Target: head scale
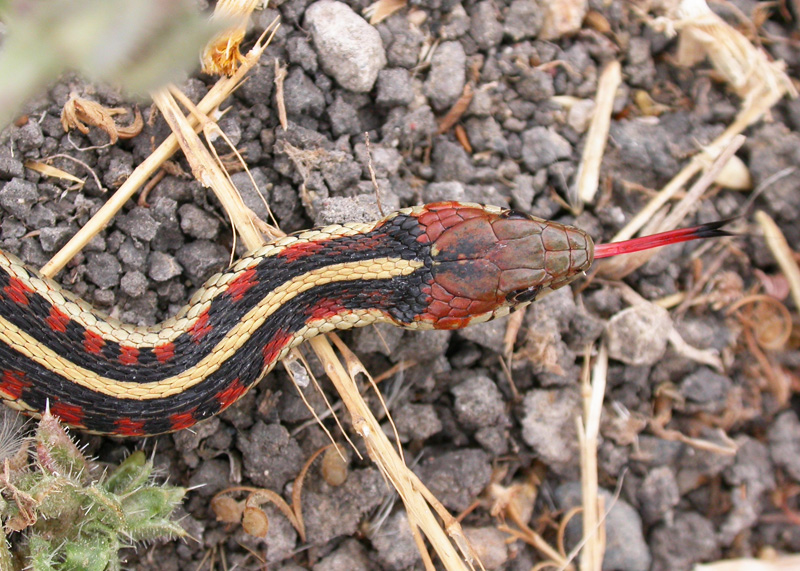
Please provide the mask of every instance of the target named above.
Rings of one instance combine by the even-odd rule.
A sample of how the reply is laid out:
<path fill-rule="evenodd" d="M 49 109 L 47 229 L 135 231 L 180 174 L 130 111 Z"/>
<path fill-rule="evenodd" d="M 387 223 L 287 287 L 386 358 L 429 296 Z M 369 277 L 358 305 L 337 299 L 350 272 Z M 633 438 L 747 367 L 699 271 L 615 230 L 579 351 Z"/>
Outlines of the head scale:
<path fill-rule="evenodd" d="M 593 241 L 585 232 L 577 228 L 540 219 L 513 210 L 461 205 L 455 209 L 458 219 L 448 214 L 442 231 L 432 241 L 432 301 L 423 319 L 434 317 L 433 326 L 438 329 L 453 329 L 507 314 L 513 308 L 525 305 L 571 282 L 588 269 L 593 260 Z"/>

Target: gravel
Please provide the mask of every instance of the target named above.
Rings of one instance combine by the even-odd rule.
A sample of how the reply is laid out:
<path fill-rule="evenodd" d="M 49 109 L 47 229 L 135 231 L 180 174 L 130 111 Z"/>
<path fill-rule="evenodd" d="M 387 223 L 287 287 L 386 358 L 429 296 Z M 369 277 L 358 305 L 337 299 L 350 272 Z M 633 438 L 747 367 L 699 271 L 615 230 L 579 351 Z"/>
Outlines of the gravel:
<path fill-rule="evenodd" d="M 606 331 L 606 338 L 608 346 L 609 356 L 630 365 L 652 365 L 658 362 L 664 355 L 667 346 L 668 336 L 672 328 L 672 323 L 668 312 L 662 308 L 653 304 L 641 304 L 627 308 L 613 316 L 608 323 Z"/>
<path fill-rule="evenodd" d="M 14 177 L 0 188 L 0 206 L 9 213 L 15 216 L 19 219 L 24 219 L 30 212 L 33 205 L 39 197 L 37 190 L 36 185 L 23 179 Z"/>
<path fill-rule="evenodd" d="M 460 42 L 446 41 L 440 44 L 434 53 L 431 63 L 431 67 L 424 89 L 433 109 L 437 111 L 442 111 L 452 106 L 461 95 L 466 81 L 466 55 L 463 47 Z"/>
<path fill-rule="evenodd" d="M 469 379 L 452 388 L 451 391 L 455 397 L 453 405 L 456 416 L 459 422 L 464 428 L 473 429 L 495 425 L 501 417 L 505 408 L 504 400 L 496 384 L 488 377 L 480 375 Z"/>
<path fill-rule="evenodd" d="M 550 128 L 540 127 L 535 127 L 523 133 L 523 139 L 522 158 L 527 169 L 532 173 L 559 160 L 569 158 L 572 153 L 572 147 L 568 140 Z"/>
<path fill-rule="evenodd" d="M 578 452 L 576 431 L 574 417 L 578 410 L 579 400 L 577 390 L 570 388 L 547 390 L 539 389 L 528 392 L 523 399 L 521 418 L 522 436 L 540 460 L 557 471 L 573 472 L 577 469 L 576 462 Z"/>
<path fill-rule="evenodd" d="M 488 567 L 512 571 L 534 568 L 542 556 L 520 540 L 506 544 L 485 495 L 490 484 L 507 487 L 535 474 L 541 479 L 533 515 L 527 523 L 555 546 L 557 538 L 543 518 L 560 521 L 562 507 L 576 504 L 580 463 L 575 422 L 584 412 L 579 385 L 588 345 L 605 341 L 611 356 L 598 453 L 600 485 L 612 511 L 604 569 L 690 569 L 700 561 L 800 551 L 800 535 L 787 515 L 800 511 L 794 488 L 800 481 L 800 422 L 795 394 L 783 395 L 765 382 L 767 362 L 778 379 L 794 379 L 800 366 L 796 338 L 759 361 L 747 343 L 749 322 L 763 320 L 728 312 L 731 303 L 749 292 L 766 293 L 794 314 L 798 308 L 778 291 L 785 280 L 748 212 L 762 208 L 776 220 L 792 247 L 800 241 L 800 180 L 791 169 L 800 163 L 800 104 L 782 100 L 771 110 L 771 121 L 753 124 L 739 156 L 749 169 L 757 195 L 720 188 L 704 199 L 682 226 L 745 214 L 733 224 L 732 249 L 700 251 L 692 244 L 662 249 L 648 264 L 625 278 L 625 285 L 584 277 L 527 308 L 518 332 L 503 318 L 462 331 L 404 331 L 389 325 L 340 334 L 380 383 L 408 462 L 453 513 L 479 503 L 461 522 Z M 600 243 L 609 241 L 657 191 L 732 122 L 741 104 L 705 64 L 678 69 L 675 42 L 649 28 L 626 2 L 594 2 L 581 30 L 555 39 L 548 9 L 562 4 L 528 0 L 417 0 L 374 25 L 367 23 L 366 3 L 280 0 L 254 15 L 245 46 L 278 14 L 284 23 L 264 56 L 222 108 L 219 125 L 245 157 L 249 171 L 231 174 L 247 206 L 264 222 L 272 215 L 286 233 L 333 222 L 372 222 L 395 209 L 423 202 L 460 200 L 512 206 L 535 215 L 584 227 Z M 334 489 L 321 482 L 318 463 L 311 465 L 302 494 L 309 541 L 303 546 L 288 519 L 270 507 L 271 533 L 266 543 L 216 521 L 207 500 L 226 485 L 264 486 L 290 500 L 300 468 L 313 452 L 328 442 L 280 366 L 219 417 L 173 437 L 124 442 L 82 435 L 82 444 L 103 461 L 114 462 L 138 446 L 155 453 L 160 473 L 185 486 L 206 485 L 189 492 L 182 521 L 201 542 L 169 543 L 129 556 L 126 568 L 197 569 L 208 552 L 225 552 L 229 567 L 250 568 L 257 564 L 248 548 L 277 569 L 403 569 L 421 566 L 404 511 L 370 460 L 353 457 L 346 485 Z M 161 117 L 140 103 L 145 122 L 141 135 L 109 147 L 101 129 L 64 134 L 59 113 L 72 92 L 110 107 L 134 107 L 128 98 L 71 74 L 40 95 L 0 136 L 0 248 L 39 268 L 76 233 L 170 132 Z M 175 315 L 203 281 L 244 251 L 219 203 L 193 176 L 185 157 L 174 155 L 169 172 L 145 195 L 136 196 L 57 277 L 68 290 L 125 322 L 150 325 Z M 573 192 L 600 71 L 613 58 L 623 64 L 623 83 L 617 91 L 598 195 L 578 217 L 563 204 Z M 770 59 L 784 58 L 794 78 L 800 62 L 790 41 L 796 24 L 776 9 L 761 22 Z M 666 342 L 673 327 L 690 346 L 719 353 L 725 370 L 713 369 Z M 721 264 L 687 308 L 662 310 L 653 301 L 692 289 L 716 262 Z M 56 155 L 71 155 L 87 165 L 56 157 L 51 164 L 87 181 L 83 188 L 23 166 Z M 290 121 L 286 131 L 279 124 L 274 78 L 276 60 L 288 70 L 283 93 Z M 213 86 L 213 78 L 197 74 L 180 86 L 195 103 Z M 473 96 L 454 127 L 440 132 L 440 122 L 465 93 L 467 84 Z M 331 404 L 342 407 L 314 357 L 301 347 Z M 395 435 L 379 401 L 366 391 L 384 432 Z M 303 392 L 319 415 L 327 406 L 312 385 Z M 688 442 L 661 438 L 651 419 L 659 414 L 669 435 Z M 718 2 L 711 7 L 739 26 L 739 15 Z M 622 287 L 634 289 L 648 303 L 632 307 Z M 659 114 L 648 115 L 641 90 L 657 101 Z M 322 421 L 339 442 L 341 431 L 327 415 Z M 221 156 L 230 153 L 220 137 L 211 144 Z M 511 355 L 506 355 L 506 337 L 517 332 Z M 380 204 L 367 166 L 372 158 Z M 579 533 L 573 523 L 568 534 L 568 549 Z M 339 414 L 349 435 L 348 415 Z M 620 487 L 613 502 L 607 491 Z"/>
<path fill-rule="evenodd" d="M 414 539 L 411 533 L 407 515 L 400 509 L 388 518 L 384 524 L 370 534 L 370 540 L 377 553 L 378 558 L 384 568 L 391 569 L 406 569 L 420 562 L 420 557 L 416 549 Z"/>
<path fill-rule="evenodd" d="M 484 451 L 475 449 L 464 449 L 454 452 L 449 452 L 426 459 L 414 470 L 423 482 L 446 507 L 457 512 L 464 510 L 471 504 L 472 500 L 478 492 L 486 487 L 491 476 L 491 468 L 488 455 Z"/>
<path fill-rule="evenodd" d="M 770 428 L 768 434 L 770 453 L 773 463 L 780 467 L 796 482 L 800 482 L 800 421 L 797 414 L 791 410 L 780 414 Z"/>
<path fill-rule="evenodd" d="M 678 514 L 671 525 L 660 525 L 654 528 L 651 540 L 653 560 L 652 571 L 690 571 L 696 563 L 718 559 L 720 555 L 720 550 L 717 543 L 713 524 L 707 519 L 695 512 L 683 512 Z"/>

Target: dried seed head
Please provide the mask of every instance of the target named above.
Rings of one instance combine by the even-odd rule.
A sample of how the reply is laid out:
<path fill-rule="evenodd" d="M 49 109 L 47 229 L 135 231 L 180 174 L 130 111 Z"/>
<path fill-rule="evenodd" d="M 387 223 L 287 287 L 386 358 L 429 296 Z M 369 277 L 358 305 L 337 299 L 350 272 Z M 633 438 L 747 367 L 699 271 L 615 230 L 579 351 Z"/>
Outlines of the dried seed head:
<path fill-rule="evenodd" d="M 218 521 L 229 523 L 240 523 L 244 507 L 244 503 L 236 500 L 228 496 L 223 496 L 214 497 L 211 502 L 211 507 L 215 514 Z"/>
<path fill-rule="evenodd" d="M 325 481 L 330 485 L 335 487 L 343 484 L 347 478 L 348 472 L 348 467 L 347 463 L 342 457 L 336 447 L 332 446 L 324 453 L 321 465 L 321 473 Z"/>
<path fill-rule="evenodd" d="M 242 526 L 245 532 L 256 537 L 265 538 L 269 528 L 269 521 L 267 516 L 261 508 L 250 506 L 246 506 L 242 514 Z"/>

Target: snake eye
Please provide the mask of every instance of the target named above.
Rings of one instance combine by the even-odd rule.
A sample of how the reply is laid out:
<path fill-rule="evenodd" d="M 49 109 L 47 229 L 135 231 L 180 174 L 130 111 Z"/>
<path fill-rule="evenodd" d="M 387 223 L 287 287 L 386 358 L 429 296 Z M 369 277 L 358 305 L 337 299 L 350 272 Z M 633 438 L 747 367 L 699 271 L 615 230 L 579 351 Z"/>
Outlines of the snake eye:
<path fill-rule="evenodd" d="M 510 302 L 514 304 L 521 304 L 535 301 L 536 298 L 541 290 L 541 286 L 536 286 L 534 287 L 522 289 L 508 294 L 507 299 Z"/>
<path fill-rule="evenodd" d="M 532 218 L 528 214 L 514 209 L 509 209 L 502 212 L 501 217 L 506 219 L 513 220 L 529 220 Z"/>

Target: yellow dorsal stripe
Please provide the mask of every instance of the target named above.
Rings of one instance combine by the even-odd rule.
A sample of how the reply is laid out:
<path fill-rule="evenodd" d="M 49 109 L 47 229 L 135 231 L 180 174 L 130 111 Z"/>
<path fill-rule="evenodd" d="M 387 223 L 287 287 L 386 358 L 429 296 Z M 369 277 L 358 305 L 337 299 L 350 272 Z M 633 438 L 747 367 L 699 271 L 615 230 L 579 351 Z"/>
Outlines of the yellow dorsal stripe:
<path fill-rule="evenodd" d="M 0 317 L 0 341 L 42 366 L 87 389 L 113 397 L 143 400 L 163 398 L 178 394 L 200 383 L 236 353 L 257 329 L 280 307 L 301 293 L 314 287 L 334 282 L 383 279 L 410 274 L 424 265 L 420 262 L 393 258 L 379 258 L 371 260 L 336 264 L 300 275 L 272 290 L 235 325 L 207 356 L 192 367 L 174 376 L 153 383 L 140 383 L 110 379 L 79 366 L 45 346 L 6 319 Z"/>

